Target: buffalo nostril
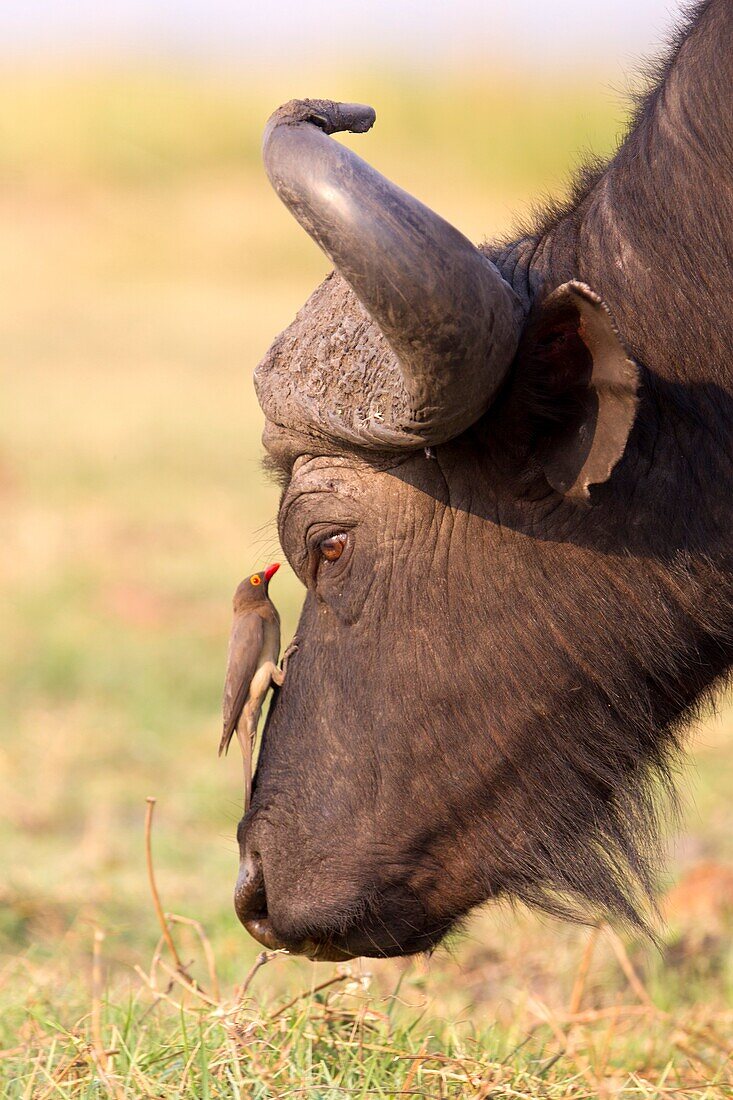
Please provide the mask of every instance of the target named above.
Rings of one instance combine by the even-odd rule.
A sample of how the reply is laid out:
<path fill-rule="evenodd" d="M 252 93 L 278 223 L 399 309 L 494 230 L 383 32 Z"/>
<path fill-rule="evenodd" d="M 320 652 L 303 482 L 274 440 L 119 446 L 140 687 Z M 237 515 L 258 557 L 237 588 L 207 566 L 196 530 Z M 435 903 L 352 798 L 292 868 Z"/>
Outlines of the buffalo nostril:
<path fill-rule="evenodd" d="M 283 940 L 273 928 L 269 919 L 263 866 L 259 854 L 245 847 L 241 856 L 239 872 L 234 894 L 234 905 L 238 918 L 253 938 L 269 950 L 289 950 L 317 959 L 340 961 L 351 958 L 352 954 L 331 944 L 321 945 L 309 939 L 297 939 L 292 942 Z"/>
<path fill-rule="evenodd" d="M 267 919 L 267 905 L 264 876 L 260 857 L 258 853 L 247 852 L 241 860 L 239 872 L 234 894 L 234 903 L 238 918 L 244 924 L 250 921 Z"/>

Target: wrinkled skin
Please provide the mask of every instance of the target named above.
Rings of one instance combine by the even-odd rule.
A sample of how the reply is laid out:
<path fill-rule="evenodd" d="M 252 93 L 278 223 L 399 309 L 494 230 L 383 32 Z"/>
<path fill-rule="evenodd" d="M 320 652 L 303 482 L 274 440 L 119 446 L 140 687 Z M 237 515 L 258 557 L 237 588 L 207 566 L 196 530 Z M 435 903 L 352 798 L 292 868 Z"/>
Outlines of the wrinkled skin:
<path fill-rule="evenodd" d="M 250 811 L 240 825 L 241 872 L 235 898 L 240 918 L 259 940 L 321 958 L 410 953 L 432 947 L 474 906 L 501 894 L 522 898 L 556 911 L 605 909 L 634 920 L 639 894 L 650 887 L 655 819 L 649 786 L 666 766 L 679 724 L 733 662 L 732 457 L 733 231 L 730 121 L 707 120 L 715 164 L 695 150 L 696 176 L 678 155 L 682 142 L 666 149 L 665 188 L 679 188 L 674 202 L 638 164 L 657 165 L 665 118 L 678 106 L 685 79 L 712 111 L 710 58 L 711 42 L 733 42 L 733 17 L 722 3 L 704 4 L 690 48 L 666 69 L 659 94 L 650 98 L 623 155 L 549 226 L 492 254 L 504 276 L 530 307 L 566 278 L 582 277 L 606 299 L 640 372 L 641 397 L 634 425 L 610 477 L 592 488 L 590 503 L 569 499 L 550 485 L 542 456 L 553 433 L 534 407 L 535 353 L 524 341 L 500 398 L 478 424 L 451 443 L 398 456 L 340 448 L 298 425 L 268 425 L 265 443 L 287 480 L 278 519 L 286 557 L 307 588 L 294 656 L 266 727 Z M 700 184 L 700 163 L 728 176 L 728 191 L 704 185 L 705 201 L 688 190 Z M 344 553 L 333 563 L 318 553 L 321 540 L 340 531 L 347 535 Z M 705 278 L 692 271 L 682 290 L 681 259 L 693 244 Z M 308 316 L 314 328 L 327 323 L 317 311 Z"/>
<path fill-rule="evenodd" d="M 652 548 L 665 526 L 645 521 L 645 499 L 620 532 L 607 529 L 617 495 L 606 489 L 607 506 L 580 513 L 539 484 L 518 486 L 491 461 L 491 446 L 480 437 L 439 448 L 434 460 L 420 453 L 383 470 L 358 457 L 299 456 L 280 511 L 281 540 L 290 562 L 309 589 L 298 630 L 299 648 L 267 727 L 245 839 L 244 867 L 257 852 L 266 877 L 269 940 L 319 956 L 412 953 L 435 944 L 459 917 L 492 895 L 508 892 L 543 902 L 551 890 L 590 898 L 625 912 L 626 900 L 577 845 L 588 838 L 606 802 L 622 805 L 622 787 L 661 751 L 647 708 L 667 720 L 678 710 L 680 667 L 705 634 L 699 607 L 719 606 L 721 577 L 715 569 L 698 566 L 683 577 L 688 591 L 672 598 L 667 572 Z M 689 669 L 684 689 L 692 696 L 703 690 L 713 667 L 721 671 L 731 652 L 713 639 L 704 666 Z M 311 545 L 336 529 L 349 532 L 348 548 L 337 562 L 314 564 Z M 634 528 L 648 546 L 646 564 L 621 556 Z M 603 844 L 623 848 L 610 823 Z M 603 744 L 587 734 L 602 730 Z"/>

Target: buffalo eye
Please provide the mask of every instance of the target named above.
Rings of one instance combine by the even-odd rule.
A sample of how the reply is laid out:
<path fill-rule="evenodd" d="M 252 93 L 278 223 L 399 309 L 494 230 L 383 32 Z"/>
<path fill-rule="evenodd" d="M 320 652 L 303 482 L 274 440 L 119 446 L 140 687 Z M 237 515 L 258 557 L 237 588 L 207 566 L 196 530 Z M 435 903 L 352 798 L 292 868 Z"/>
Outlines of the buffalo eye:
<path fill-rule="evenodd" d="M 346 533 L 339 533 L 322 540 L 319 545 L 320 554 L 323 559 L 329 562 L 335 562 L 341 557 L 348 537 Z"/>

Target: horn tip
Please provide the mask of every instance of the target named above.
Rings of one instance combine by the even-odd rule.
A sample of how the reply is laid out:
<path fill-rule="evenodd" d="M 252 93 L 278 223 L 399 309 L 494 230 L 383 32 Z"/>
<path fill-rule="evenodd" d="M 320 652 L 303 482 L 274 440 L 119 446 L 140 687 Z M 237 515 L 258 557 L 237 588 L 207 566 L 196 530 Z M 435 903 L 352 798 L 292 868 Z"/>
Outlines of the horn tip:
<path fill-rule="evenodd" d="M 376 120 L 376 112 L 371 106 L 355 103 L 344 103 L 323 99 L 307 99 L 303 100 L 292 100 L 278 108 L 268 120 L 267 131 L 275 126 L 308 123 L 316 126 L 328 135 L 340 132 L 364 133 L 371 129 Z"/>

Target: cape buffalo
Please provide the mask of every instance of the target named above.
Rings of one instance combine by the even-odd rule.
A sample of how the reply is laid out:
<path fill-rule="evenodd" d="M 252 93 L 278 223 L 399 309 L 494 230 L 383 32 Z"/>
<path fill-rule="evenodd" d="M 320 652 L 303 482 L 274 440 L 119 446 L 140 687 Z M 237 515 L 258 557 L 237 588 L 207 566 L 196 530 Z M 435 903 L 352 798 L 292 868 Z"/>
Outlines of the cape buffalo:
<path fill-rule="evenodd" d="M 241 868 L 234 901 L 240 919 L 260 942 L 321 958 L 406 954 L 430 948 L 474 906 L 501 895 L 580 917 L 599 910 L 642 922 L 654 870 L 660 781 L 668 777 L 683 724 L 733 662 L 733 3 L 711 0 L 698 5 L 637 109 L 627 137 L 609 163 L 584 173 L 570 201 L 513 241 L 480 248 L 329 135 L 370 129 L 372 109 L 320 100 L 290 102 L 272 115 L 263 143 L 266 169 L 278 195 L 336 266 L 257 367 L 255 383 L 266 418 L 265 447 L 284 484 L 278 520 L 282 547 L 307 591 L 287 676 L 268 717 L 250 810 L 239 825 Z"/>

